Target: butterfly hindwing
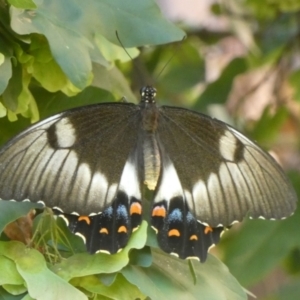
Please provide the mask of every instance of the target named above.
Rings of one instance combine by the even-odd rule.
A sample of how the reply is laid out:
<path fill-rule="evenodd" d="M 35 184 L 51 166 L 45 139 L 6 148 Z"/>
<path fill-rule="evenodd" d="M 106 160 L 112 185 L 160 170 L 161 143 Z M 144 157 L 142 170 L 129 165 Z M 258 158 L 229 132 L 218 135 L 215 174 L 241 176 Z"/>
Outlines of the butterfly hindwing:
<path fill-rule="evenodd" d="M 125 192 L 119 191 L 111 205 L 103 210 L 100 214 L 85 216 L 74 214 L 66 214 L 57 209 L 54 209 L 54 213 L 64 219 L 72 232 L 82 238 L 86 246 L 87 250 L 91 253 L 102 252 L 110 254 L 116 253 L 123 249 L 127 244 L 132 232 L 138 228 L 142 220 L 142 210 L 141 201 L 133 198 L 130 200 Z"/>
<path fill-rule="evenodd" d="M 169 204 L 165 201 L 158 203 L 153 207 L 152 216 L 152 227 L 156 230 L 159 247 L 166 252 L 176 256 L 182 259 L 190 258 L 199 260 L 203 262 L 206 260 L 209 248 L 218 243 L 222 232 L 225 228 L 221 227 L 213 228 L 204 225 L 197 221 L 197 220 L 190 211 L 182 197 L 176 197 L 171 199 Z"/>

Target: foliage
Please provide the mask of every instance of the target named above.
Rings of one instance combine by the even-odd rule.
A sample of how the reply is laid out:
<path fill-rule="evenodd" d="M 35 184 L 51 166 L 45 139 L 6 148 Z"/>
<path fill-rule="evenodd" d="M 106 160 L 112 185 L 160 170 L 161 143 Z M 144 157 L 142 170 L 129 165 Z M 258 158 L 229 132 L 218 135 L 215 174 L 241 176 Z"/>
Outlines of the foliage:
<path fill-rule="evenodd" d="M 71 235 L 64 222 L 60 218 L 56 221 L 49 219 L 49 215 L 40 217 L 35 227 L 32 249 L 19 242 L 13 241 L 0 241 L 0 284 L 2 288 L 0 292 L 2 296 L 8 293 L 34 299 L 93 299 L 104 296 L 110 299 L 145 299 L 146 295 L 152 299 L 168 299 L 172 295 L 178 299 L 197 299 L 198 293 L 209 299 L 245 299 L 245 294 L 236 280 L 229 272 L 226 266 L 211 255 L 204 266 L 194 265 L 196 283 L 195 285 L 187 263 L 174 257 L 167 256 L 159 250 L 152 247 L 151 252 L 149 246 L 145 246 L 147 237 L 147 225 L 145 221 L 139 229 L 132 236 L 126 248 L 117 254 L 111 255 L 100 253 L 92 255 L 86 253 L 81 238 Z M 26 213 L 34 207 L 39 208 L 39 204 L 25 202 L 21 203 L 0 201 L 0 215 L 2 222 L 1 230 L 8 224 Z M 56 256 L 55 247 L 60 250 L 63 256 Z M 139 251 L 133 249 L 143 249 Z"/>
<path fill-rule="evenodd" d="M 227 27 L 219 32 L 185 26 L 187 38 L 182 42 L 185 33 L 163 17 L 154 1 L 88 0 L 47 1 L 31 0 L 0 0 L 0 140 L 1 144 L 33 122 L 69 108 L 93 103 L 114 101 L 124 97 L 131 102 L 137 102 L 137 92 L 142 85 L 156 83 L 160 104 L 180 105 L 208 112 L 244 130 L 264 147 L 277 150 L 290 173 L 290 177 L 295 187 L 299 187 L 300 178 L 299 167 L 299 127 L 300 72 L 299 57 L 299 1 L 272 0 L 266 1 L 226 1 L 211 8 L 217 17 L 226 19 Z M 156 249 L 149 239 L 146 246 L 146 223 L 136 232 L 125 250 L 113 256 L 98 254 L 94 257 L 82 252 L 81 241 L 70 235 L 63 224 L 58 221 L 53 225 L 58 235 L 45 234 L 43 238 L 35 236 L 36 249 L 27 247 L 17 242 L 6 242 L 7 237 L 2 233 L 0 244 L 0 296 L 5 299 L 46 299 L 43 291 L 47 289 L 49 299 L 60 299 L 59 292 L 73 299 L 121 299 L 144 298 L 159 299 L 184 296 L 197 299 L 200 293 L 204 299 L 245 299 L 245 293 L 224 264 L 211 255 L 205 264 L 193 264 L 196 278 L 196 285 L 186 262 L 164 255 Z M 259 299 L 295 299 L 300 293 L 300 236 L 298 228 L 300 209 L 293 216 L 284 221 L 269 222 L 260 220 L 250 220 L 226 232 L 216 254 L 223 258 L 233 275 L 247 288 L 271 277 L 274 271 L 284 272 L 287 283 L 261 295 Z M 235 38 L 244 50 L 232 56 L 219 70 L 219 75 L 207 81 L 209 55 L 225 41 Z M 0 214 L 0 229 L 29 209 L 20 206 L 11 214 L 1 205 Z M 260 104 L 255 117 L 248 115 L 250 108 Z M 150 48 L 146 46 L 166 44 L 181 40 L 179 45 L 174 44 Z M 259 93 L 266 85 L 268 90 L 261 99 Z M 133 62 L 121 46 L 122 42 L 131 58 L 136 58 Z M 38 219 L 34 225 L 37 233 L 40 229 Z M 40 247 L 47 250 L 41 256 Z M 166 62 L 172 58 L 165 68 Z"/>

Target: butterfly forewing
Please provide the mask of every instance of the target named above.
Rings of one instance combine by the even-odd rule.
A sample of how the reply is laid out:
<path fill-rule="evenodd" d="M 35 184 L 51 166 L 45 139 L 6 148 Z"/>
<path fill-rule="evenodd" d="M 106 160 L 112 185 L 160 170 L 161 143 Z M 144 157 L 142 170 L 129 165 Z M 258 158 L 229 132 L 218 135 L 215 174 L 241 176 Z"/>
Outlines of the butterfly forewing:
<path fill-rule="evenodd" d="M 49 207 L 57 206 L 67 213 L 75 211 L 81 214 L 96 213 L 109 204 L 117 190 L 122 172 L 130 153 L 136 146 L 138 134 L 138 111 L 137 106 L 124 104 L 120 106 L 116 104 L 107 104 L 81 108 L 58 115 L 36 125 L 15 138 L 0 151 L 0 198 L 22 200 L 27 198 L 35 202 L 41 200 L 47 203 Z M 118 155 L 114 154 L 118 149 Z"/>
<path fill-rule="evenodd" d="M 236 221 L 240 221 L 247 215 L 256 218 L 261 217 L 278 219 L 289 216 L 294 211 L 297 199 L 294 190 L 281 169 L 272 157 L 244 136 L 227 124 L 204 115 L 180 108 L 170 107 L 161 107 L 159 123 L 158 136 L 175 169 L 182 188 L 182 192 L 190 210 L 198 220 L 210 226 L 227 226 Z"/>

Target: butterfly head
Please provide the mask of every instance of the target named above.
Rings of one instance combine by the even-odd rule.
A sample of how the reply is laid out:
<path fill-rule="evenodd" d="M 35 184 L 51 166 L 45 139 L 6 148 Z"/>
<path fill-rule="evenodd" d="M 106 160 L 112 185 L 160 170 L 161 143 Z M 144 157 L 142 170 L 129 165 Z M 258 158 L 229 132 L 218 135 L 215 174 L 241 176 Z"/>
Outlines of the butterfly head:
<path fill-rule="evenodd" d="M 144 103 L 155 103 L 156 92 L 157 92 L 155 88 L 151 86 L 144 86 L 146 87 L 142 87 L 140 91 L 141 98 L 141 102 Z"/>

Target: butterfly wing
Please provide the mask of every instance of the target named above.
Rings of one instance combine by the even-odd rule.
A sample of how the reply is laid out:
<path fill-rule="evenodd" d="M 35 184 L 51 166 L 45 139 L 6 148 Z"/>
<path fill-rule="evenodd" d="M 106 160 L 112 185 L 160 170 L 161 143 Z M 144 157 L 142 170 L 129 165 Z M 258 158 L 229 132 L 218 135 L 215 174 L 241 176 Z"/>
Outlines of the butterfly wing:
<path fill-rule="evenodd" d="M 157 185 L 152 214 L 152 226 L 157 229 L 159 245 L 166 251 L 174 254 L 182 258 L 195 257 L 205 260 L 208 248 L 213 244 L 217 243 L 223 226 L 229 226 L 236 221 L 241 221 L 246 215 L 255 218 L 280 219 L 289 216 L 295 210 L 297 198 L 293 188 L 281 169 L 272 157 L 240 133 L 225 123 L 201 114 L 185 109 L 173 107 L 161 107 L 157 136 L 162 158 L 162 168 L 160 180 Z"/>
<path fill-rule="evenodd" d="M 7 200 L 13 199 L 19 201 L 29 199 L 34 202 L 42 201 L 49 207 L 54 208 L 57 213 L 63 215 L 68 220 L 70 228 L 86 240 L 88 249 L 92 252 L 99 250 L 114 253 L 125 245 L 132 230 L 141 223 L 141 197 L 138 164 L 134 152 L 137 146 L 139 114 L 138 105 L 111 103 L 88 106 L 65 112 L 49 118 L 33 126 L 10 141 L 0 151 L 0 198 Z M 88 216 L 94 212 L 96 216 Z"/>
<path fill-rule="evenodd" d="M 235 221 L 240 221 L 247 215 L 253 218 L 279 219 L 290 216 L 296 207 L 297 196 L 292 186 L 281 168 L 271 156 L 239 132 L 223 122 L 189 110 L 172 107 L 161 107 L 159 137 L 174 166 L 179 178 L 187 202 L 194 215 L 202 222 L 214 227 L 222 225 L 226 226 L 230 225 Z"/>

